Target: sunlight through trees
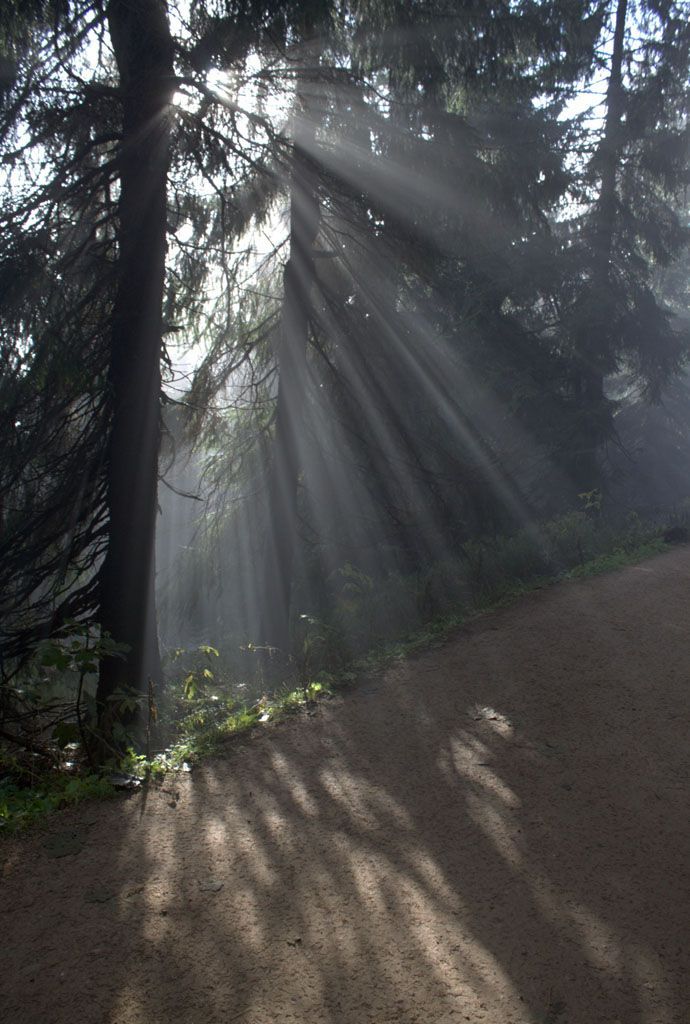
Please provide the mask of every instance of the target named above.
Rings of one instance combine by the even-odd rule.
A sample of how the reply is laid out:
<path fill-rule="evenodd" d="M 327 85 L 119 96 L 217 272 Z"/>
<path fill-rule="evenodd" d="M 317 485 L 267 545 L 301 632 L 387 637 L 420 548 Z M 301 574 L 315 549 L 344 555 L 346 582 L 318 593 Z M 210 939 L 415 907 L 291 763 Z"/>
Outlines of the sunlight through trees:
<path fill-rule="evenodd" d="M 365 651 L 515 582 L 558 573 L 605 551 L 604 534 L 645 540 L 643 515 L 685 499 L 688 440 L 686 365 L 688 336 L 688 77 L 690 32 L 684 4 L 670 0 L 521 0 L 515 3 L 206 1 L 38 0 L 5 4 L 0 15 L 0 144 L 3 164 L 0 248 L 3 455 L 0 464 L 2 704 L 10 740 L 22 744 L 28 672 L 38 701 L 50 681 L 36 661 L 42 642 L 69 643 L 70 630 L 92 638 L 97 664 L 65 683 L 72 699 L 79 686 L 80 744 L 102 760 L 150 744 L 158 707 L 176 702 L 174 651 L 212 644 L 222 652 L 217 674 L 235 700 L 320 671 L 333 674 Z"/>

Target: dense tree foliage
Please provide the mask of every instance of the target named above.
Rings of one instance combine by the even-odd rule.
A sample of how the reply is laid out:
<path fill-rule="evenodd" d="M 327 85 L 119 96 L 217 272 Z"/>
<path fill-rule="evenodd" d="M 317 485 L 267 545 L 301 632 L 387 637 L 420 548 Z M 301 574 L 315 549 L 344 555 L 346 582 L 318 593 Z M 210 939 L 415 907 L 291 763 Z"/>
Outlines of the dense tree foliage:
<path fill-rule="evenodd" d="M 158 501 L 162 502 L 159 593 L 167 642 L 234 637 L 287 654 L 299 643 L 300 614 L 326 621 L 341 587 L 397 572 L 418 574 L 439 559 L 463 556 L 473 538 L 536 525 L 596 489 L 613 502 L 623 463 L 607 456 L 621 422 L 630 438 L 665 391 L 677 396 L 687 337 L 687 293 L 676 275 L 688 242 L 681 196 L 688 180 L 688 76 L 690 33 L 681 2 L 533 0 L 488 5 L 444 2 L 261 3 L 253 0 L 40 3 L 5 6 L 1 17 L 3 198 L 0 232 L 3 457 L 1 461 L 2 643 L 7 672 L 13 670 L 35 641 L 77 618 L 128 646 L 126 657 L 103 656 L 98 695 L 100 729 L 111 744 L 118 695 L 160 685 L 153 555 Z M 173 489 L 204 497 L 171 517 L 184 537 L 172 537 L 169 489 L 156 490 L 158 474 Z M 190 381 L 176 373 L 176 346 L 192 348 Z M 162 540 L 185 548 L 174 560 Z"/>

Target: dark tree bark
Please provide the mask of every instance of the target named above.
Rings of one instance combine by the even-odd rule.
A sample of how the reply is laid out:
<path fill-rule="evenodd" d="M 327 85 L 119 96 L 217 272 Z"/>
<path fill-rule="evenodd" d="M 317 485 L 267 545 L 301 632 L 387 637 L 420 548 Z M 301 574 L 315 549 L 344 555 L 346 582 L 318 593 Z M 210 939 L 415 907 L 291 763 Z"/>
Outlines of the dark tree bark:
<path fill-rule="evenodd" d="M 279 662 L 290 653 L 290 607 L 297 522 L 297 507 L 307 370 L 306 356 L 310 325 L 311 296 L 315 285 L 315 264 L 313 246 L 319 227 L 318 173 L 314 160 L 315 129 L 312 91 L 316 86 L 303 80 L 297 88 L 290 201 L 290 256 L 284 270 L 284 300 L 278 354 L 279 382 L 274 443 L 268 489 L 268 533 L 264 567 L 262 641 L 280 653 Z"/>
<path fill-rule="evenodd" d="M 101 662 L 97 696 L 100 729 L 110 743 L 115 706 L 109 699 L 115 691 L 132 689 L 145 694 L 149 678 L 158 683 L 160 672 L 154 589 L 154 542 L 157 499 L 162 333 L 162 308 L 166 251 L 166 182 L 170 145 L 170 105 L 173 94 L 173 49 L 164 0 L 111 0 L 107 10 L 109 28 L 120 78 L 123 112 L 120 162 L 119 239 L 119 277 L 113 316 L 109 390 L 111 425 L 107 471 L 109 525 L 107 552 L 100 574 L 100 617 L 102 630 L 130 648 L 125 660 L 107 657 Z"/>

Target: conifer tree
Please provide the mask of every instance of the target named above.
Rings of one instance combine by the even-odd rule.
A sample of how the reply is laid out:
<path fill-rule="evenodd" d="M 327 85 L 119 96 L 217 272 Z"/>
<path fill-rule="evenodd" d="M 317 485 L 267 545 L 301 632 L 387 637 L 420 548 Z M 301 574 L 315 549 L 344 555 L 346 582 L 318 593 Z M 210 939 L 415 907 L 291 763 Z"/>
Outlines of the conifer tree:
<path fill-rule="evenodd" d="M 167 243 L 167 177 L 171 141 L 170 108 L 174 92 L 173 43 L 163 0 L 146 0 L 135 6 L 124 0 L 111 0 L 108 6 L 108 26 L 118 72 L 122 109 L 122 128 L 117 160 L 119 181 L 117 282 L 112 313 L 112 330 L 108 380 L 108 398 L 111 420 L 107 457 L 107 496 L 108 518 L 107 551 L 100 572 L 99 616 L 102 629 L 130 648 L 125 659 L 107 657 L 101 660 L 97 700 L 101 729 L 107 736 L 112 715 L 109 703 L 117 691 L 143 693 L 149 680 L 159 686 L 161 677 L 154 590 L 154 544 L 157 501 L 164 287 Z"/>
<path fill-rule="evenodd" d="M 613 436 L 615 403 L 606 392 L 605 379 L 623 368 L 651 399 L 657 398 L 681 361 L 686 342 L 653 291 L 655 267 L 668 265 L 688 237 L 674 210 L 675 198 L 689 181 L 687 108 L 690 49 L 690 28 L 681 3 L 631 3 L 621 0 L 607 6 L 608 27 L 612 30 L 610 54 L 604 61 L 605 93 L 599 133 L 580 182 L 588 206 L 576 222 L 576 232 L 567 252 L 572 267 L 561 290 L 562 332 L 566 350 L 571 352 L 571 399 L 574 411 L 572 432 L 567 442 L 566 461 L 576 489 L 587 490 L 602 484 L 602 445 Z"/>

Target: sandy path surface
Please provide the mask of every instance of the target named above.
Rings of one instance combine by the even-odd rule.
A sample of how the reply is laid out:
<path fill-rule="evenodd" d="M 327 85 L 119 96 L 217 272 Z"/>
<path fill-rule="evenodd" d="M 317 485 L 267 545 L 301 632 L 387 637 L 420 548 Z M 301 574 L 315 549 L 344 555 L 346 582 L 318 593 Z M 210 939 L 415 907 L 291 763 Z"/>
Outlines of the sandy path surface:
<path fill-rule="evenodd" d="M 320 707 L 317 715 L 270 728 L 162 792 L 78 808 L 54 817 L 43 831 L 2 845 L 0 1016 L 4 1024 L 317 1024 L 484 1022 L 494 1024 L 688 1024 L 690 1017 L 690 549 L 681 549 L 615 574 L 544 590 L 459 632 L 451 641 Z M 80 852 L 52 860 L 44 843 L 68 829 L 85 842 Z"/>

